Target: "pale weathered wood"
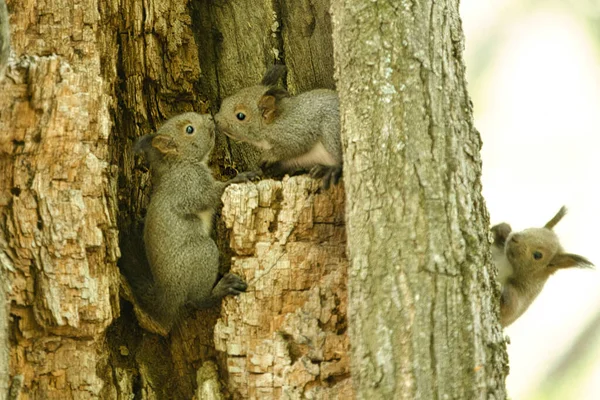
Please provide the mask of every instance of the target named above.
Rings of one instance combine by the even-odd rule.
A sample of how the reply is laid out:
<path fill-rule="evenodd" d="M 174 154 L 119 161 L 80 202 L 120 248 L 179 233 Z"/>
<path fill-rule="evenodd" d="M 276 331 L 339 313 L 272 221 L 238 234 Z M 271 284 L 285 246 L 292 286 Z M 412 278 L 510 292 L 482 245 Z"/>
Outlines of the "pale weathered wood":
<path fill-rule="evenodd" d="M 507 358 L 504 341 L 497 317 L 498 291 L 489 254 L 489 220 L 481 190 L 480 136 L 473 126 L 472 107 L 467 94 L 463 58 L 463 36 L 458 13 L 458 1 L 422 1 L 417 3 L 335 0 L 332 4 L 336 72 L 340 97 L 347 211 L 346 215 L 350 264 L 349 271 L 349 321 L 352 352 L 352 377 L 358 398 L 395 399 L 504 399 Z"/>
<path fill-rule="evenodd" d="M 11 16 L 13 49 L 17 57 L 8 66 L 6 78 L 0 84 L 0 159 L 2 166 L 0 198 L 3 269 L 10 282 L 10 371 L 13 379 L 23 377 L 20 399 L 37 398 L 63 398 L 67 392 L 72 398 L 94 398 L 99 396 L 104 385 L 100 370 L 104 357 L 98 350 L 104 339 L 103 332 L 119 313 L 116 259 L 119 255 L 113 197 L 109 184 L 110 174 L 108 145 L 111 123 L 108 88 L 101 76 L 99 43 L 93 33 L 101 22 L 94 2 L 83 2 L 72 14 L 67 7 L 49 3 L 8 1 Z M 62 32 L 68 31 L 74 33 L 65 39 Z"/>
<path fill-rule="evenodd" d="M 249 285 L 248 292 L 237 298 L 229 298 L 224 301 L 221 316 L 215 328 L 215 347 L 221 352 L 229 381 L 227 386 L 235 398 L 266 399 L 293 398 L 351 398 L 352 392 L 349 371 L 349 345 L 346 314 L 346 269 L 344 215 L 344 194 L 341 186 L 321 193 L 318 182 L 304 176 L 285 179 L 281 182 L 269 180 L 254 184 L 235 185 L 225 191 L 223 218 L 229 230 L 230 242 L 233 252 L 232 271 L 245 277 Z"/>

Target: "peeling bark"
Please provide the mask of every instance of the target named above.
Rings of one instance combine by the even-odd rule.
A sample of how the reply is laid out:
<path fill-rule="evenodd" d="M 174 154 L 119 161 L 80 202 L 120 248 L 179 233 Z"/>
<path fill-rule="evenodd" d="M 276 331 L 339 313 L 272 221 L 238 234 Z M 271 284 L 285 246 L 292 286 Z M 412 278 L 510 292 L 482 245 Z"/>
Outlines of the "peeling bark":
<path fill-rule="evenodd" d="M 13 380 L 22 377 L 21 398 L 60 398 L 66 393 L 79 398 L 98 397 L 105 383 L 99 373 L 104 357 L 99 350 L 103 347 L 104 331 L 119 311 L 116 261 L 119 255 L 113 193 L 109 184 L 108 141 L 111 124 L 107 87 L 100 74 L 100 47 L 93 34 L 100 21 L 97 8 L 78 8 L 73 14 L 58 13 L 52 4 L 17 3 L 8 1 L 13 26 L 12 45 L 17 54 L 23 54 L 25 47 L 28 55 L 12 61 L 8 66 L 6 79 L 0 84 L 0 160 L 2 173 L 0 186 L 1 234 L 3 268 L 10 283 L 10 370 Z M 74 29 L 72 41 L 61 41 L 55 32 Z M 38 25 L 31 22 L 32 13 L 40 16 Z"/>

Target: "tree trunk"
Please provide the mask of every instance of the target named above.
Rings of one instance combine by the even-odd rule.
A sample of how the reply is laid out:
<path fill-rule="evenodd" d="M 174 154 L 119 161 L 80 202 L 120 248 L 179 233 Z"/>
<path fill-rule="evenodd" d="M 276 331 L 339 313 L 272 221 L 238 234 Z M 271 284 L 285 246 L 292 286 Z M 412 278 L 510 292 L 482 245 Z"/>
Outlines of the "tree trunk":
<path fill-rule="evenodd" d="M 123 298 L 123 274 L 142 273 L 136 260 L 143 256 L 139 231 L 150 189 L 146 167 L 133 157 L 132 144 L 137 137 L 155 130 L 165 119 L 184 111 L 215 112 L 223 98 L 243 87 L 257 83 L 268 66 L 276 61 L 288 64 L 287 87 L 293 94 L 317 87 L 334 88 L 332 31 L 328 0 L 274 1 L 226 0 L 68 0 L 57 2 L 8 0 L 13 56 L 0 83 L 0 267 L 10 304 L 7 317 L 0 313 L 0 399 L 9 391 L 11 398 L 196 399 L 219 398 L 348 398 L 352 396 L 348 350 L 344 202 L 342 186 L 322 193 L 307 176 L 235 186 L 227 190 L 218 235 L 225 268 L 244 275 L 250 284 L 248 293 L 225 301 L 222 309 L 194 310 L 165 338 L 141 329 L 131 303 Z M 391 210 L 387 195 L 391 195 L 413 219 L 397 219 L 378 225 L 389 231 L 419 233 L 396 235 L 392 245 L 403 253 L 377 249 L 398 272 L 392 277 L 402 284 L 398 299 L 409 313 L 397 318 L 373 307 L 373 315 L 385 317 L 378 332 L 388 333 L 393 323 L 401 322 L 403 336 L 393 353 L 399 361 L 410 362 L 417 374 L 402 364 L 390 371 L 404 373 L 398 387 L 407 393 L 434 382 L 439 393 L 502 393 L 505 356 L 499 329 L 491 316 L 491 286 L 485 265 L 487 218 L 479 192 L 479 140 L 473 128 L 463 80 L 460 51 L 460 29 L 447 26 L 458 18 L 452 8 L 443 24 L 431 25 L 442 58 L 426 38 L 406 37 L 413 53 L 430 66 L 409 69 L 413 61 L 399 62 L 394 78 L 405 77 L 405 89 L 395 88 L 424 106 L 423 116 L 401 107 L 403 98 L 382 88 L 385 102 L 356 103 L 355 115 L 364 117 L 363 135 L 390 128 L 388 146 L 398 134 L 405 150 L 396 162 L 402 179 L 387 183 L 373 176 L 371 190 L 378 190 L 365 205 L 372 212 L 364 227 L 381 218 L 377 208 Z M 224 178 L 257 165 L 258 152 L 219 135 L 212 162 L 216 176 Z M 354 260 L 362 252 L 356 225 L 363 217 L 354 216 L 359 176 L 366 180 L 364 166 L 377 167 L 369 155 L 347 157 L 345 177 L 350 193 L 351 248 Z M 349 92 L 349 79 L 359 79 L 357 63 L 340 76 L 345 120 L 349 120 L 350 102 L 369 100 Z M 385 159 L 379 134 L 359 143 Z M 363 397 L 365 371 L 355 357 L 357 397 Z M 373 299 L 361 295 L 369 286 L 354 287 L 355 298 L 372 305 L 385 291 L 373 292 Z M 362 110 L 399 116 L 384 127 Z M 460 363 L 455 372 L 457 391 L 446 390 L 450 362 Z M 412 21 L 411 32 L 429 32 L 431 20 Z M 353 313 L 355 326 L 372 326 L 371 316 Z M 429 126 L 422 143 L 407 133 Z M 455 320 L 458 313 L 471 323 L 471 330 Z M 361 126 L 344 122 L 349 135 Z M 381 259 L 372 258 L 373 272 L 381 268 Z M 382 387 L 391 377 L 376 374 Z M 443 339 L 451 346 L 442 353 Z M 347 58 L 360 49 L 348 49 Z M 374 239 L 384 233 L 373 229 Z M 428 144 L 433 153 L 420 150 Z"/>
<path fill-rule="evenodd" d="M 473 126 L 471 103 L 467 94 L 462 54 L 464 41 L 456 1 L 425 1 L 413 4 L 342 0 L 333 2 L 333 36 L 344 145 L 344 178 L 347 199 L 346 214 L 349 257 L 349 323 L 352 353 L 351 369 L 357 398 L 450 398 L 473 399 L 505 398 L 504 380 L 507 372 L 507 361 L 502 334 L 496 315 L 498 292 L 490 266 L 488 229 L 489 219 L 481 193 L 480 136 Z"/>

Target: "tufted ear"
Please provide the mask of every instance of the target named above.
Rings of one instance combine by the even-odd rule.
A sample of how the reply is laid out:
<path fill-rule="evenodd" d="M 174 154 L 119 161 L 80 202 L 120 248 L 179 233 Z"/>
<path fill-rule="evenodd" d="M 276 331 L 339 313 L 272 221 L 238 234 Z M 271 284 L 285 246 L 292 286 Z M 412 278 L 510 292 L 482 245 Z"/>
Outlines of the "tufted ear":
<path fill-rule="evenodd" d="M 273 88 L 265 92 L 261 98 L 258 103 L 258 107 L 260 111 L 264 121 L 268 124 L 272 123 L 275 119 L 280 113 L 279 100 L 285 97 L 289 97 L 289 93 L 283 89 L 279 89 Z"/>
<path fill-rule="evenodd" d="M 153 147 L 157 150 L 163 154 L 173 154 L 177 153 L 177 145 L 173 138 L 169 136 L 165 135 L 157 135 L 152 138 L 151 143 L 152 147 Z"/>
<path fill-rule="evenodd" d="M 263 77 L 261 83 L 262 85 L 271 87 L 276 85 L 280 78 L 282 78 L 285 73 L 286 69 L 284 65 L 279 64 L 275 64 L 269 68 Z"/>
<path fill-rule="evenodd" d="M 592 263 L 584 257 L 575 254 L 565 253 L 559 253 L 551 260 L 548 266 L 554 268 L 569 268 L 578 266 L 581 267 L 593 267 Z"/>
<path fill-rule="evenodd" d="M 549 221 L 548 221 L 544 227 L 548 229 L 553 229 L 554 226 L 565 216 L 567 212 L 567 208 L 563 205 L 561 208 L 553 218 Z"/>

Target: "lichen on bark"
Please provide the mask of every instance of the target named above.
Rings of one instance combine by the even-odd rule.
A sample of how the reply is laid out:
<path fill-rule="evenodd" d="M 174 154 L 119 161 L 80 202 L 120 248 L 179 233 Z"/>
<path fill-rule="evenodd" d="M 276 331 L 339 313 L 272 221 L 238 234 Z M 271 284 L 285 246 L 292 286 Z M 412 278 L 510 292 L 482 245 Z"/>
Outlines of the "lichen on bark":
<path fill-rule="evenodd" d="M 457 1 L 391 2 L 369 2 L 342 0 L 332 2 L 334 56 L 339 95 L 344 149 L 344 173 L 349 259 L 349 311 L 353 379 L 358 398 L 505 398 L 504 380 L 507 373 L 507 361 L 502 332 L 497 320 L 498 294 L 489 253 L 489 220 L 481 190 L 480 137 L 473 125 L 472 108 L 467 92 L 462 54 L 463 40 Z"/>

